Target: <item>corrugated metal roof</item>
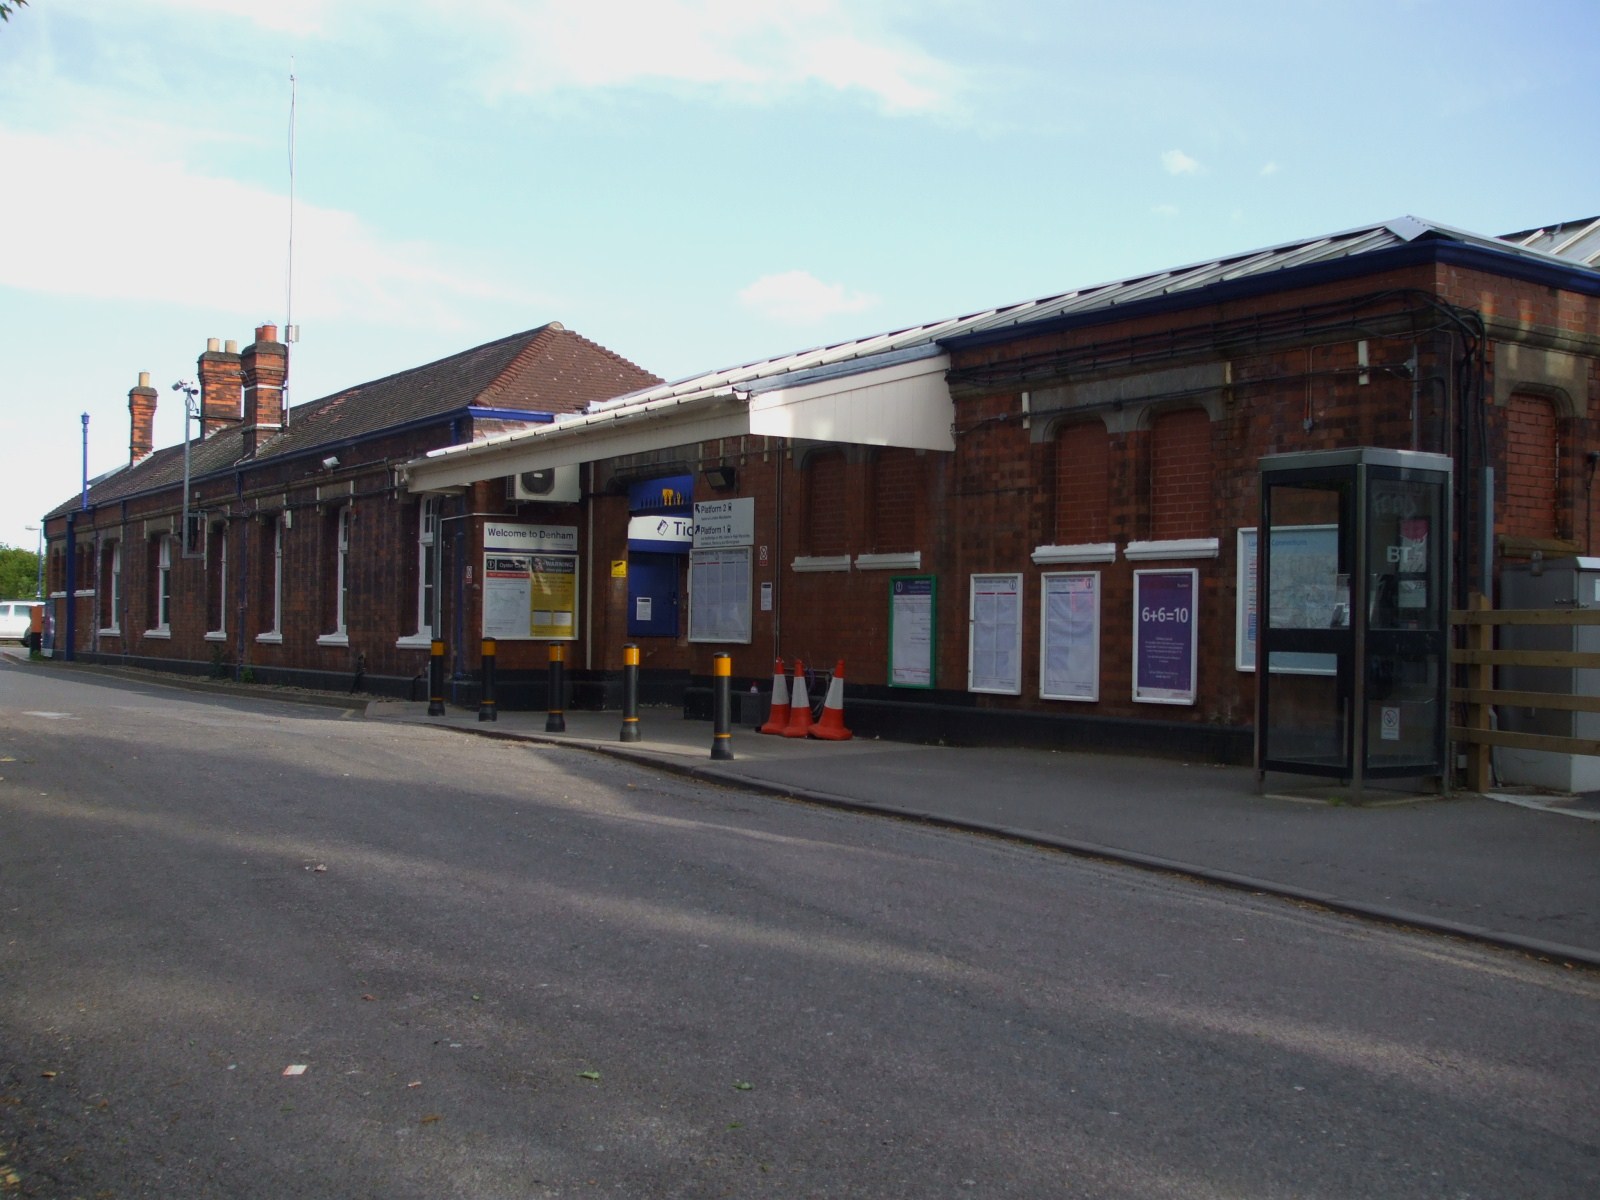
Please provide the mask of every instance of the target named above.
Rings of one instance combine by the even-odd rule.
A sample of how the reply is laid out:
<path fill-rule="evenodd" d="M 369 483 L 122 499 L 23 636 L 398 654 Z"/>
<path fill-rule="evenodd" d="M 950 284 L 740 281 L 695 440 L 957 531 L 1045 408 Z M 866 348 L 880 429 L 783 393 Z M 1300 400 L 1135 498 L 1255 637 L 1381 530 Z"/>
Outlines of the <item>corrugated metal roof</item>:
<path fill-rule="evenodd" d="M 794 382 L 789 377 L 825 369 L 838 375 L 874 369 L 886 362 L 885 356 L 975 333 L 1027 325 L 1066 315 L 1093 312 L 1169 295 L 1197 292 L 1215 284 L 1238 281 L 1307 266 L 1376 253 L 1425 238 L 1436 238 L 1529 259 L 1595 267 L 1595 252 L 1600 252 L 1600 221 L 1581 221 L 1534 232 L 1540 236 L 1525 243 L 1477 234 L 1406 215 L 1384 223 L 1301 240 L 1048 296 L 703 373 L 591 405 L 593 413 L 720 393 L 757 391 Z"/>
<path fill-rule="evenodd" d="M 1503 240 L 1523 248 L 1548 254 L 1589 267 L 1600 267 L 1600 217 L 1563 222 L 1555 225 L 1504 235 Z"/>

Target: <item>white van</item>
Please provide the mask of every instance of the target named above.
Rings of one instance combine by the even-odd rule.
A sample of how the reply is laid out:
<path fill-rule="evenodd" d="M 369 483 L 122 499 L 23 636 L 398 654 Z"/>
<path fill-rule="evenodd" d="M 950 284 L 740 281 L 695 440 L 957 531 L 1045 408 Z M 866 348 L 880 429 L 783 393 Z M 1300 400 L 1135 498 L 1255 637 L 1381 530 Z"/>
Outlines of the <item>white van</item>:
<path fill-rule="evenodd" d="M 34 600 L 0 600 L 0 641 L 23 641 L 30 629 L 32 609 L 42 607 L 42 602 Z"/>

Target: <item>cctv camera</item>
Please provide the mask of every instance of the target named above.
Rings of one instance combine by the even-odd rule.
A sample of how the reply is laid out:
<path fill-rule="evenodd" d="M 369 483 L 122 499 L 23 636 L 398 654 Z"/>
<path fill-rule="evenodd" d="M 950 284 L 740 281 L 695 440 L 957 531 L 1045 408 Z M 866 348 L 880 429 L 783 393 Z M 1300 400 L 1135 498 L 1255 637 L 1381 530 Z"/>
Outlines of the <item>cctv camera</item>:
<path fill-rule="evenodd" d="M 331 455 L 322 459 L 322 465 L 325 469 L 330 470 L 337 468 L 340 464 L 339 458 L 335 455 Z"/>

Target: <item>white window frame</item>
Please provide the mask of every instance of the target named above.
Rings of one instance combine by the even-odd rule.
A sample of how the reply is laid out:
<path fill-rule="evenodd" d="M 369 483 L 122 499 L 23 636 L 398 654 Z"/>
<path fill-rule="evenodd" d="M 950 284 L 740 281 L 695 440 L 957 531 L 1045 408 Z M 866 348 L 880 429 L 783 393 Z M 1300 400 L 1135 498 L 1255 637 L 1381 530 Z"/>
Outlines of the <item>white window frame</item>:
<path fill-rule="evenodd" d="M 336 523 L 335 627 L 333 631 L 318 638 L 318 645 L 348 645 L 348 610 L 350 530 L 353 522 L 353 505 L 347 503 L 340 508 Z"/>
<path fill-rule="evenodd" d="M 210 605 L 209 588 L 212 582 L 210 570 L 215 562 L 215 580 L 219 594 L 217 606 L 218 623 L 215 628 L 207 630 L 204 636 L 206 641 L 223 641 L 226 637 L 227 574 L 228 570 L 226 524 L 222 522 L 209 522 L 206 527 L 207 579 L 207 609 Z M 211 557 L 215 545 L 216 559 Z"/>
<path fill-rule="evenodd" d="M 156 613 L 157 619 L 153 627 L 145 631 L 145 636 L 156 638 L 171 638 L 171 579 L 173 534 L 167 533 L 159 536 L 157 542 Z"/>
<path fill-rule="evenodd" d="M 397 646 L 430 646 L 438 617 L 437 576 L 437 559 L 440 541 L 441 496 L 424 496 L 418 504 L 417 576 L 414 633 L 397 640 Z"/>
<path fill-rule="evenodd" d="M 106 540 L 111 552 L 109 579 L 105 581 L 105 589 L 108 595 L 109 607 L 106 613 L 107 621 L 99 630 L 100 635 L 113 636 L 120 636 L 122 621 L 122 587 L 121 568 L 122 538 Z"/>
<path fill-rule="evenodd" d="M 267 644 L 282 644 L 282 590 L 285 531 L 288 527 L 286 515 L 280 512 L 275 519 L 272 527 L 273 545 L 270 601 L 268 607 L 271 623 L 269 628 L 257 635 L 256 642 Z"/>

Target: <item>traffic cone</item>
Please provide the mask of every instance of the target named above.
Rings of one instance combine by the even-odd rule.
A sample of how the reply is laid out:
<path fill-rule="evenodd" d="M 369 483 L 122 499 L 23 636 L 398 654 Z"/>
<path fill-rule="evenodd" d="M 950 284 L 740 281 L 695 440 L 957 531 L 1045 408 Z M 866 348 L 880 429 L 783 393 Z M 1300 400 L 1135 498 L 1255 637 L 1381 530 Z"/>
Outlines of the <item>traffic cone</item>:
<path fill-rule="evenodd" d="M 802 661 L 797 659 L 795 663 L 794 671 L 789 724 L 782 730 L 782 735 L 789 738 L 805 738 L 813 724 L 811 709 L 805 679 L 805 669 Z"/>
<path fill-rule="evenodd" d="M 788 684 L 786 678 L 783 659 L 778 658 L 775 664 L 769 720 L 757 729 L 760 734 L 782 735 L 790 719 L 791 709 Z"/>
<path fill-rule="evenodd" d="M 844 660 L 838 660 L 830 681 L 820 719 L 809 731 L 809 737 L 827 740 L 847 740 L 853 738 L 853 733 L 843 725 L 843 698 Z"/>

